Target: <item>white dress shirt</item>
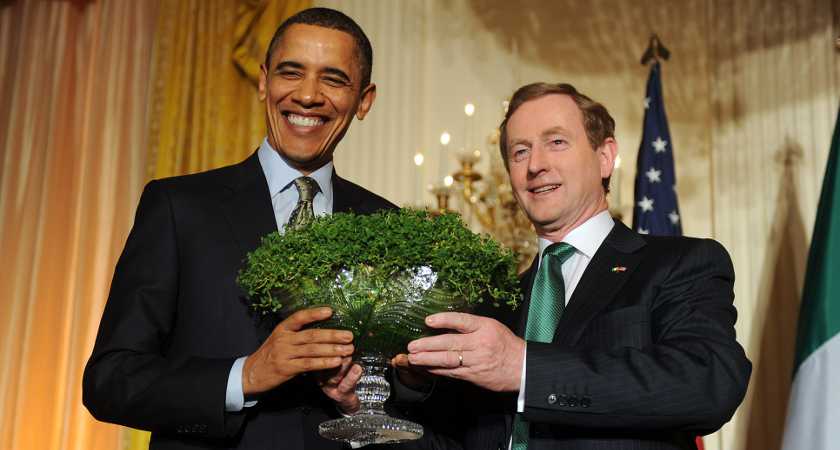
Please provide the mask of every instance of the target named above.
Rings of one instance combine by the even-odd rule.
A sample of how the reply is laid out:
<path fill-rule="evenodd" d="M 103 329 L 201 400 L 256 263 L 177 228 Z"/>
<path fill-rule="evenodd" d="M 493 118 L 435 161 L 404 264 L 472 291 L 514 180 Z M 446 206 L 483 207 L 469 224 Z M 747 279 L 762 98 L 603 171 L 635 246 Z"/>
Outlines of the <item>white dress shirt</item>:
<path fill-rule="evenodd" d="M 608 211 L 604 210 L 589 219 L 567 234 L 562 241 L 571 245 L 575 248 L 575 252 L 562 264 L 561 268 L 565 289 L 565 304 L 567 304 L 587 267 L 595 253 L 611 231 L 615 224 Z M 517 412 L 524 412 L 527 350 L 527 341 L 525 355 L 522 362 L 522 371 L 517 406 Z M 539 237 L 539 248 L 538 271 L 544 250 L 554 242 Z"/>
<path fill-rule="evenodd" d="M 290 217 L 299 200 L 299 193 L 293 184 L 293 180 L 304 175 L 290 166 L 280 154 L 264 139 L 257 152 L 258 159 L 267 182 L 278 231 L 283 233 Z M 331 214 L 333 209 L 333 187 L 331 181 L 333 170 L 333 164 L 331 161 L 308 175 L 318 183 L 320 189 L 313 199 L 313 211 L 316 216 Z M 235 412 L 254 405 L 256 401 L 245 402 L 242 384 L 242 377 L 246 355 L 237 359 L 232 366 L 228 378 L 225 402 L 225 409 L 229 412 Z"/>

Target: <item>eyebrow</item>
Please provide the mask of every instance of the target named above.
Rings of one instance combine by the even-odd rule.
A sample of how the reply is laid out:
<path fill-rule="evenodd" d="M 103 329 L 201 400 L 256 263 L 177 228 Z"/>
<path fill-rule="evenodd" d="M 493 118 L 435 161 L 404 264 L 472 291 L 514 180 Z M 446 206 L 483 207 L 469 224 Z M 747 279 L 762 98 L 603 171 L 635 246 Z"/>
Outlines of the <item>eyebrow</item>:
<path fill-rule="evenodd" d="M 573 134 L 565 128 L 561 126 L 556 126 L 545 130 L 539 134 L 543 138 L 544 138 L 550 135 L 556 134 L 571 135 Z"/>
<path fill-rule="evenodd" d="M 549 136 L 555 134 L 571 135 L 571 133 L 565 128 L 561 126 L 555 126 L 545 130 L 540 133 L 540 138 L 544 139 Z M 522 138 L 511 141 L 508 147 L 512 147 L 518 144 L 524 144 L 526 145 L 531 143 L 530 139 Z"/>
<path fill-rule="evenodd" d="M 350 79 L 349 75 L 342 70 L 334 67 L 327 67 L 323 69 L 324 73 L 339 77 L 345 82 L 352 85 L 351 77 Z M 290 68 L 304 70 L 305 66 L 301 63 L 294 61 L 281 61 L 275 66 L 275 71 L 283 69 Z"/>

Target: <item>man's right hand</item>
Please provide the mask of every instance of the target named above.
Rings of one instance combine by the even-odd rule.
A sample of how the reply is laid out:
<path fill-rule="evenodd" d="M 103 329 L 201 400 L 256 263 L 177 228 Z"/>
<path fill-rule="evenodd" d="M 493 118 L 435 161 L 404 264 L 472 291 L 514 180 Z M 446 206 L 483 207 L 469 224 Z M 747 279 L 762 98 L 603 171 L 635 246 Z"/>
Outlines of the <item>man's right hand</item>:
<path fill-rule="evenodd" d="M 322 329 L 302 329 L 309 324 L 330 318 L 332 310 L 326 307 L 303 310 L 296 312 L 277 325 L 269 337 L 256 352 L 247 357 L 244 364 L 242 382 L 244 395 L 258 394 L 274 388 L 301 373 L 335 368 L 341 366 L 343 358 L 352 356 L 354 348 L 352 344 L 353 334 L 349 331 Z"/>

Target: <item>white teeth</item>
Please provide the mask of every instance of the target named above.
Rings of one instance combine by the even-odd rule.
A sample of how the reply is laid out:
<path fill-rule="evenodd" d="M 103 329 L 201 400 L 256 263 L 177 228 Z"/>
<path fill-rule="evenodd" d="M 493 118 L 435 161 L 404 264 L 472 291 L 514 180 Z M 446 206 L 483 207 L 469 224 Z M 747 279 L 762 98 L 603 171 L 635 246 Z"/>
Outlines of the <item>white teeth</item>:
<path fill-rule="evenodd" d="M 548 185 L 550 186 L 546 186 L 538 188 L 533 190 L 534 193 L 540 193 L 545 192 L 556 189 L 559 186 L 555 185 Z"/>
<path fill-rule="evenodd" d="M 297 126 L 310 127 L 321 125 L 324 121 L 320 118 L 314 117 L 307 117 L 294 114 L 291 113 L 287 115 L 288 121 L 292 124 Z"/>

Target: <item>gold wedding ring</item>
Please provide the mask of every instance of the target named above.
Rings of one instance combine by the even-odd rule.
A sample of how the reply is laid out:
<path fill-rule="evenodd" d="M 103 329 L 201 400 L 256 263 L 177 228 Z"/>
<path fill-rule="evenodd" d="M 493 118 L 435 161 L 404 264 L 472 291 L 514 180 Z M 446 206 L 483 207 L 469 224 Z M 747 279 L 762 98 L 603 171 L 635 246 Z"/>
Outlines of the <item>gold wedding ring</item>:
<path fill-rule="evenodd" d="M 459 363 L 458 367 L 463 367 L 463 356 L 461 352 L 459 352 L 458 355 Z"/>

